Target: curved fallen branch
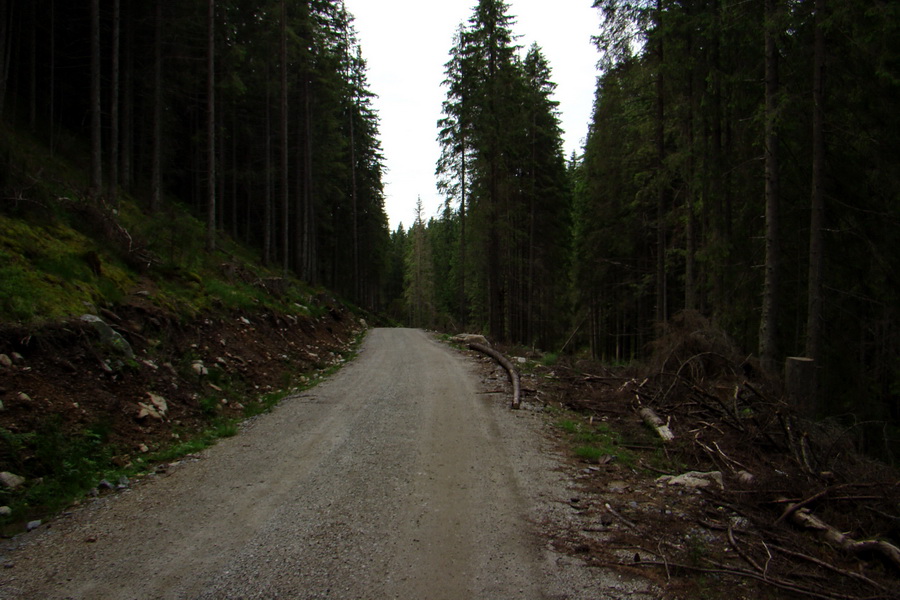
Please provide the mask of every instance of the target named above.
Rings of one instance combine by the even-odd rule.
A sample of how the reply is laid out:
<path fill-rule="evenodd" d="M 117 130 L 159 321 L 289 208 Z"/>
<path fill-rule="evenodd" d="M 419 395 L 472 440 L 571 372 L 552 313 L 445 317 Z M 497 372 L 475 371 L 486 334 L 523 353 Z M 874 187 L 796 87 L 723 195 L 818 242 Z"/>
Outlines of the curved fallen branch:
<path fill-rule="evenodd" d="M 791 503 L 787 507 L 785 512 L 790 520 L 800 527 L 817 531 L 823 539 L 849 553 L 854 555 L 870 551 L 879 553 L 897 569 L 900 569 L 900 549 L 886 541 L 878 540 L 864 540 L 858 541 L 848 536 L 815 516 L 806 508 L 794 509 L 795 504 Z"/>
<path fill-rule="evenodd" d="M 513 396 L 511 404 L 511 409 L 516 409 L 520 408 L 521 385 L 518 372 L 510 361 L 501 353 L 489 347 L 479 343 L 469 342 L 468 347 L 479 352 L 481 352 L 491 357 L 499 363 L 507 372 L 510 381 L 513 387 Z"/>

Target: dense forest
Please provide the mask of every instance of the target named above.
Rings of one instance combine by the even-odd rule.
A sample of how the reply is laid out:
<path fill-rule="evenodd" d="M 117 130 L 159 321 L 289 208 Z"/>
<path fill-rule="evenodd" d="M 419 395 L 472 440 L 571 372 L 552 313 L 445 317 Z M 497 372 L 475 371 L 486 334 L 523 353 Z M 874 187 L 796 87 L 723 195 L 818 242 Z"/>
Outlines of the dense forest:
<path fill-rule="evenodd" d="M 366 80 L 366 67 L 350 16 L 341 2 L 325 0 L 295 1 L 196 0 L 188 2 L 100 0 L 81 2 L 1 0 L 0 5 L 0 115 L 29 128 L 53 150 L 77 161 L 89 157 L 86 198 L 114 209 L 120 191 L 142 199 L 149 214 L 164 211 L 171 200 L 188 206 L 207 223 L 205 247 L 212 249 L 223 232 L 257 247 L 264 262 L 279 265 L 311 283 L 325 285 L 365 307 L 380 304 L 389 234 L 383 206 L 382 163 L 378 126 Z M 161 235 L 179 235 L 174 227 Z M 81 141 L 90 140 L 89 154 Z"/>
<path fill-rule="evenodd" d="M 900 284 L 895 266 L 900 262 L 900 110 L 900 9 L 896 3 L 769 0 L 595 0 L 603 22 L 595 40 L 601 56 L 594 112 L 583 154 L 563 159 L 552 72 L 539 47 L 519 48 L 508 4 L 498 0 L 480 0 L 469 21 L 461 25 L 446 66 L 444 115 L 438 126 L 443 153 L 436 170 L 447 201 L 443 215 L 394 232 L 390 283 L 396 290 L 406 273 L 405 316 L 417 325 L 481 329 L 497 339 L 551 350 L 589 348 L 594 357 L 621 363 L 643 357 L 662 324 L 685 310 L 705 316 L 775 376 L 788 356 L 805 356 L 817 361 L 818 416 L 839 416 L 855 423 L 900 423 Z"/>
<path fill-rule="evenodd" d="M 85 199 L 114 209 L 121 193 L 137 198 L 149 214 L 180 202 L 206 223 L 205 247 L 211 251 L 225 234 L 256 247 L 263 261 L 414 326 L 485 332 L 498 341 L 555 351 L 584 352 L 614 364 L 640 359 L 666 322 L 688 310 L 725 332 L 767 372 L 777 375 L 790 355 L 814 358 L 819 392 L 814 412 L 860 424 L 900 424 L 900 178 L 900 4 L 884 0 L 593 0 L 602 22 L 595 39 L 600 55 L 594 110 L 582 154 L 565 157 L 552 69 L 539 46 L 520 47 L 510 6 L 501 0 L 478 0 L 447 49 L 442 116 L 435 126 L 441 152 L 435 175 L 446 200 L 442 213 L 390 232 L 384 210 L 378 121 L 351 15 L 340 0 L 217 0 L 174 2 L 0 0 L 0 113 L 5 123 L 28 128 L 54 152 L 85 163 Z"/>

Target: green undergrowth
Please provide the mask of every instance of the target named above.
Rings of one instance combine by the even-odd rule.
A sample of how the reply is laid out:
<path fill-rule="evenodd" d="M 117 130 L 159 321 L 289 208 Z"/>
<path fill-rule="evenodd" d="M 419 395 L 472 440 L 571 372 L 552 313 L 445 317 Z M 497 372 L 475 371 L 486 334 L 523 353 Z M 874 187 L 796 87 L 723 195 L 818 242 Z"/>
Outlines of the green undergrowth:
<path fill-rule="evenodd" d="M 113 305 L 120 302 L 126 290 L 134 284 L 135 276 L 115 257 L 104 252 L 104 259 L 100 258 L 102 250 L 93 240 L 62 222 L 43 222 L 0 214 L 0 321 L 29 323 L 55 320 L 87 312 L 90 306 L 98 304 Z"/>
<path fill-rule="evenodd" d="M 561 410 L 555 421 L 555 425 L 563 434 L 571 453 L 582 461 L 593 464 L 601 462 L 614 462 L 633 468 L 637 465 L 637 456 L 635 452 L 625 447 L 623 437 L 607 423 L 570 411 Z"/>
<path fill-rule="evenodd" d="M 687 467 L 679 459 L 677 453 L 667 452 L 662 443 L 649 429 L 641 429 L 626 436 L 616 429 L 615 425 L 571 410 L 556 408 L 554 412 L 554 425 L 561 433 L 571 454 L 586 463 L 616 463 L 653 477 L 657 476 L 662 472 L 670 473 L 683 472 Z"/>
<path fill-rule="evenodd" d="M 121 191 L 115 207 L 86 197 L 83 171 L 65 159 L 66 152 L 59 151 L 52 155 L 29 135 L 4 128 L 0 137 L 0 151 L 8 162 L 0 164 L 0 189 L 5 200 L 0 205 L 0 323 L 40 324 L 95 311 L 97 307 L 114 308 L 135 292 L 144 291 L 150 302 L 187 320 L 203 312 L 219 310 L 270 310 L 293 315 L 318 317 L 327 310 L 313 299 L 324 290 L 314 289 L 292 277 L 283 279 L 281 271 L 263 266 L 259 253 L 219 232 L 216 252 L 205 251 L 205 224 L 193 216 L 185 205 L 163 198 L 163 208 L 151 215 L 142 201 Z M 276 288 L 265 285 L 277 280 Z"/>

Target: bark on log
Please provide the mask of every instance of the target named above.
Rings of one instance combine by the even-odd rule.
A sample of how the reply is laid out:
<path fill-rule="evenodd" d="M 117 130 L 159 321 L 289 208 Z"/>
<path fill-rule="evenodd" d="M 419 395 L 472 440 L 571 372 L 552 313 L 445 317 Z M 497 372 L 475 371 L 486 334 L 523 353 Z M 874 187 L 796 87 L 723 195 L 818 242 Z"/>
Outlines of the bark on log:
<path fill-rule="evenodd" d="M 665 422 L 649 407 L 642 407 L 638 412 L 644 422 L 649 426 L 654 429 L 663 441 L 667 442 L 671 442 L 675 437 Z"/>
<path fill-rule="evenodd" d="M 511 405 L 511 409 L 520 409 L 520 404 L 521 386 L 518 372 L 510 361 L 501 353 L 487 346 L 477 343 L 469 343 L 468 347 L 479 352 L 481 352 L 491 357 L 499 363 L 507 372 L 510 381 L 513 387 L 513 395 Z"/>
<path fill-rule="evenodd" d="M 787 504 L 786 513 L 790 512 L 789 519 L 799 526 L 817 531 L 820 536 L 828 542 L 839 547 L 850 554 L 858 554 L 869 551 L 877 552 L 890 562 L 896 569 L 900 570 L 900 549 L 890 543 L 880 540 L 867 540 L 857 541 L 836 529 L 810 513 L 808 509 L 804 508 L 793 510 L 795 503 Z"/>

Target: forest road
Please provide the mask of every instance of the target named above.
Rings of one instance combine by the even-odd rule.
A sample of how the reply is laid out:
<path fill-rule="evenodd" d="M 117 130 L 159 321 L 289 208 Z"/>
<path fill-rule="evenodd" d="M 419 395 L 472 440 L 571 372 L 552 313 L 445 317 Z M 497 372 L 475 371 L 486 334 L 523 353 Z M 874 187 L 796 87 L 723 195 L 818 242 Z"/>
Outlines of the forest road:
<path fill-rule="evenodd" d="M 241 432 L 160 475 L 150 477 L 128 491 L 90 502 L 0 550 L 7 568 L 0 570 L 0 598 L 150 599 L 287 598 L 445 599 L 573 598 L 571 586 L 538 533 L 539 507 L 554 502 L 554 493 L 566 494 L 541 448 L 539 414 L 509 410 L 506 396 L 482 393 L 473 362 L 416 329 L 374 329 L 363 342 L 359 356 L 329 380 L 299 396 L 287 399 L 271 413 L 257 418 Z"/>

